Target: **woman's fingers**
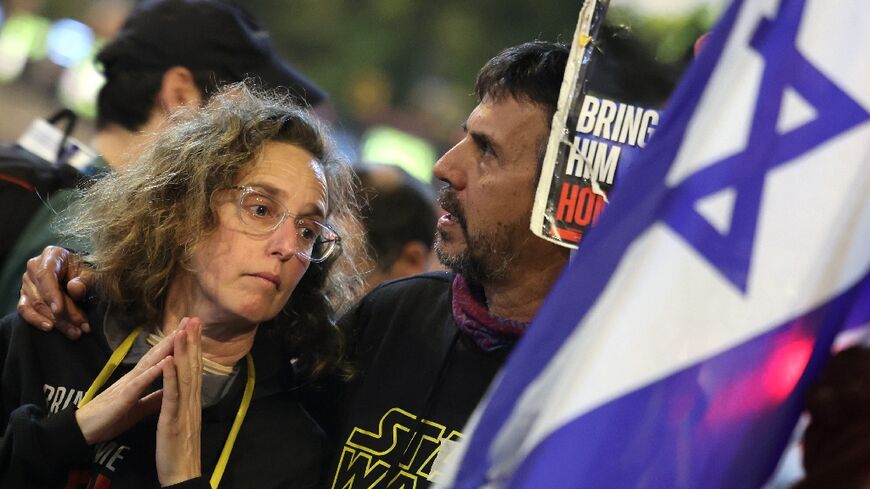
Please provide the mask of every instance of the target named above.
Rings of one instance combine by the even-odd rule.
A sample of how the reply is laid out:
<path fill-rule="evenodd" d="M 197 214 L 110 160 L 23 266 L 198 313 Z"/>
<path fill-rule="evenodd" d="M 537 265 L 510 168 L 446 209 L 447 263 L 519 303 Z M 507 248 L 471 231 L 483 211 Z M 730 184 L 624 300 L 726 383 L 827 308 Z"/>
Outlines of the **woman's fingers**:
<path fill-rule="evenodd" d="M 144 416 L 155 410 L 159 405 L 151 403 L 139 404 L 146 389 L 161 375 L 163 365 L 157 364 L 139 372 L 133 371 L 129 372 L 110 387 L 98 395 L 87 404 L 76 411 L 75 417 L 85 440 L 90 445 L 111 439 L 128 429 L 135 424 Z M 148 407 L 152 407 L 152 411 L 146 411 Z"/>
<path fill-rule="evenodd" d="M 163 392 L 162 388 L 149 394 L 139 400 L 136 409 L 141 415 L 139 419 L 149 414 L 159 411 L 162 404 Z M 172 357 L 167 357 L 170 361 Z M 161 371 L 164 366 L 161 365 Z"/>
<path fill-rule="evenodd" d="M 151 397 L 155 394 L 144 395 L 151 385 L 162 375 L 167 363 L 173 363 L 171 358 L 177 334 L 187 334 L 182 331 L 171 333 L 148 351 L 139 361 L 134 368 L 76 412 L 76 419 L 86 441 L 91 444 L 108 440 L 127 430 L 145 416 L 160 408 L 160 397 Z"/>
<path fill-rule="evenodd" d="M 192 318 L 179 327 L 184 329 L 178 332 L 173 341 L 173 368 L 163 367 L 163 399 L 158 423 L 156 460 L 159 481 L 163 485 L 174 484 L 201 475 L 200 449 L 201 413 L 201 320 Z"/>
<path fill-rule="evenodd" d="M 202 369 L 201 332 L 201 321 L 197 318 L 192 318 L 188 326 L 190 330 L 187 338 L 189 348 L 188 360 L 190 380 L 190 394 L 187 400 L 187 404 L 188 414 L 191 418 L 190 422 L 199 425 L 201 414 L 201 391 Z"/>
<path fill-rule="evenodd" d="M 168 357 L 166 361 L 162 363 L 163 383 L 163 389 L 162 400 L 160 408 L 160 423 L 167 422 L 174 422 L 178 416 L 179 395 L 175 361 L 173 357 Z"/>
<path fill-rule="evenodd" d="M 188 332 L 186 336 L 186 364 L 185 373 L 188 377 L 193 387 L 198 391 L 200 383 L 202 371 L 201 330 L 201 320 L 198 318 L 191 318 L 186 326 Z"/>
<path fill-rule="evenodd" d="M 184 327 L 184 331 L 179 331 L 174 342 L 174 352 L 176 368 L 181 395 L 185 395 L 188 389 L 199 391 L 201 375 L 201 321 L 197 318 L 185 318 L 179 328 Z"/>
<path fill-rule="evenodd" d="M 138 402 L 143 396 L 145 390 L 161 376 L 162 370 L 161 362 L 167 358 L 165 354 L 155 363 L 145 368 L 137 374 L 135 369 L 130 372 L 120 379 L 113 386 L 117 385 L 125 391 L 125 400 L 134 403 Z"/>
<path fill-rule="evenodd" d="M 154 346 L 139 360 L 134 368 L 128 375 L 145 370 L 155 365 L 174 352 L 175 337 L 181 332 L 175 330 L 163 338 Z"/>

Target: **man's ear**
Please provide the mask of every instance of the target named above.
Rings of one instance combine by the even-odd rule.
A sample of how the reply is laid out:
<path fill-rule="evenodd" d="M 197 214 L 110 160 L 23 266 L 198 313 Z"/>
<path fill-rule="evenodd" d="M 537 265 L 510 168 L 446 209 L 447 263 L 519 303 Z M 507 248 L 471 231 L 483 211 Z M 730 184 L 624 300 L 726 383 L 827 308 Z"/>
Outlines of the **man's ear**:
<path fill-rule="evenodd" d="M 157 102 L 159 106 L 167 115 L 172 113 L 179 108 L 186 105 L 200 105 L 202 101 L 202 96 L 191 71 L 183 66 L 174 66 L 164 72 L 161 87 L 157 95 Z"/>

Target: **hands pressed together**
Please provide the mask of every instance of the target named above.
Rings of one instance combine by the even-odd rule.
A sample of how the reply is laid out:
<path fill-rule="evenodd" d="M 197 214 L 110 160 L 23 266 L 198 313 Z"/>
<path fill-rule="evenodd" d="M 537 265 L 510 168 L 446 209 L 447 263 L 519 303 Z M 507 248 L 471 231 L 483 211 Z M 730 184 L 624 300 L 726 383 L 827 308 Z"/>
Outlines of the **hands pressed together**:
<path fill-rule="evenodd" d="M 156 446 L 156 464 L 159 482 L 166 486 L 201 476 L 201 379 L 202 375 L 201 322 L 198 318 L 183 318 L 176 329 L 148 351 L 131 371 L 107 388 L 76 412 L 76 420 L 89 445 L 111 440 L 132 427 L 144 417 L 159 410 Z M 86 316 L 75 301 L 83 299 L 92 283 L 92 272 L 79 256 L 63 248 L 48 246 L 40 256 L 29 260 L 22 282 L 21 298 L 17 307 L 19 314 L 29 323 L 45 331 L 56 328 L 72 340 L 90 331 Z M 162 374 L 163 389 L 145 394 L 148 387 Z M 60 287 L 61 282 L 66 282 L 66 294 Z"/>
<path fill-rule="evenodd" d="M 164 486 L 173 484 L 201 476 L 201 385 L 202 373 L 201 322 L 195 318 L 189 319 L 183 318 L 173 340 L 174 355 L 161 360 L 163 379 L 163 398 L 157 428 L 156 463 L 159 481 Z"/>
<path fill-rule="evenodd" d="M 177 330 L 168 335 L 144 355 L 132 370 L 76 411 L 76 419 L 86 441 L 90 445 L 110 440 L 132 427 L 144 417 L 159 410 L 156 439 L 156 464 L 159 482 L 164 486 L 174 484 L 200 476 L 201 380 L 202 370 L 201 337 L 201 321 L 196 318 L 183 318 Z M 145 394 L 149 386 L 162 374 L 163 389 Z"/>

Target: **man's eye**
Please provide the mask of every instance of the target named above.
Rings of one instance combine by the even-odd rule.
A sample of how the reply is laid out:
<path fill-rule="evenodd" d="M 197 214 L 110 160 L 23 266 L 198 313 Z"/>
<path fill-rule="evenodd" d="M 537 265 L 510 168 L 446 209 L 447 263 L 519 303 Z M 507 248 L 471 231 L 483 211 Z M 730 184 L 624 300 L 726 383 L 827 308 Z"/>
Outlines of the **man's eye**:
<path fill-rule="evenodd" d="M 472 134 L 471 137 L 473 138 L 474 142 L 481 152 L 482 156 L 495 156 L 495 152 L 494 148 L 490 142 L 488 138 L 478 134 Z"/>

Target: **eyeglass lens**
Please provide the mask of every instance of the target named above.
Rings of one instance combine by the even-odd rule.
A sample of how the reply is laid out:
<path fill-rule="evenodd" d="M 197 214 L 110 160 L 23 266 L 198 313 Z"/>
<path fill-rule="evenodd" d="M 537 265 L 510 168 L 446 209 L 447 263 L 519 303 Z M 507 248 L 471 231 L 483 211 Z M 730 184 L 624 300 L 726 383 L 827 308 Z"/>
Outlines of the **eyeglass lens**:
<path fill-rule="evenodd" d="M 249 188 L 240 188 L 239 213 L 242 222 L 258 234 L 268 234 L 277 229 L 290 214 L 283 205 L 266 195 Z M 299 250 L 305 257 L 314 261 L 322 261 L 332 253 L 337 241 L 337 237 L 331 229 L 312 219 L 303 217 L 293 217 L 298 240 Z"/>

